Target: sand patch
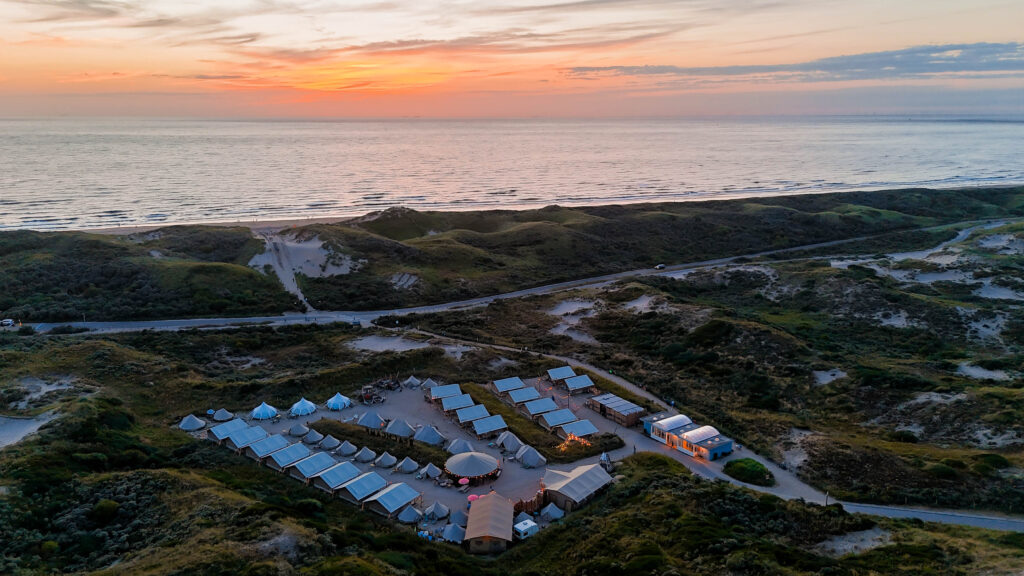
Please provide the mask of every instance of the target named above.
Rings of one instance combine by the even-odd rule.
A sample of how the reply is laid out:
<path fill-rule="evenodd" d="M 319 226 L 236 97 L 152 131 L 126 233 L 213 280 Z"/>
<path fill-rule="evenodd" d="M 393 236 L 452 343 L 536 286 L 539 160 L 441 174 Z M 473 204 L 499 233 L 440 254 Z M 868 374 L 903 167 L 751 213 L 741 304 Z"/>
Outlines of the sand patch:
<path fill-rule="evenodd" d="M 652 310 L 653 297 L 649 295 L 641 295 L 641 296 L 622 305 L 624 308 L 635 313 L 641 314 L 649 312 Z"/>
<path fill-rule="evenodd" d="M 576 341 L 589 344 L 596 344 L 599 342 L 592 336 L 577 327 L 583 319 L 593 316 L 597 313 L 594 309 L 596 305 L 595 301 L 579 300 L 567 300 L 559 303 L 548 312 L 548 314 L 560 317 L 560 322 L 548 331 L 552 334 L 566 336 Z"/>
<path fill-rule="evenodd" d="M 977 244 L 980 248 L 994 251 L 1001 255 L 1019 255 L 1024 254 L 1024 240 L 1018 238 L 1013 234 L 996 234 L 983 237 L 978 239 Z"/>
<path fill-rule="evenodd" d="M 956 402 L 967 400 L 967 393 L 961 393 L 954 394 L 950 393 L 928 392 L 922 392 L 917 394 L 911 399 L 900 406 L 909 406 L 923 404 L 949 404 Z"/>
<path fill-rule="evenodd" d="M 918 327 L 922 324 L 909 318 L 908 312 L 901 310 L 895 312 L 886 311 L 875 313 L 873 318 L 879 325 L 898 328 L 903 328 Z"/>
<path fill-rule="evenodd" d="M 808 454 L 803 445 L 804 439 L 813 435 L 812 431 L 791 428 L 788 436 L 782 440 L 781 445 L 782 457 L 781 468 L 795 472 L 805 463 L 808 458 Z"/>
<path fill-rule="evenodd" d="M 8 408 L 19 410 L 28 410 L 32 404 L 42 399 L 51 393 L 65 391 L 71 389 L 76 378 L 65 375 L 52 377 L 48 379 L 43 379 L 31 376 L 22 377 L 14 383 L 22 389 L 25 393 L 20 400 L 10 403 Z"/>
<path fill-rule="evenodd" d="M 376 352 L 402 352 L 429 347 L 429 343 L 408 339 L 401 336 L 386 336 L 373 335 L 366 336 L 350 341 L 347 345 L 351 348 L 358 350 Z"/>
<path fill-rule="evenodd" d="M 852 554 L 858 554 L 891 543 L 891 533 L 879 527 L 875 527 L 870 529 L 834 536 L 813 546 L 815 552 L 836 558 Z"/>
<path fill-rule="evenodd" d="M 460 360 L 462 359 L 464 353 L 470 351 L 477 350 L 477 348 L 468 345 L 454 344 L 439 345 L 444 351 L 447 356 Z"/>
<path fill-rule="evenodd" d="M 815 380 L 815 384 L 818 386 L 824 386 L 834 381 L 849 376 L 846 372 L 838 368 L 834 368 L 826 371 L 813 371 L 812 373 Z"/>
<path fill-rule="evenodd" d="M 0 448 L 16 444 L 26 437 L 36 432 L 44 425 L 58 417 L 57 412 L 48 412 L 33 418 L 19 418 L 0 416 Z"/>
<path fill-rule="evenodd" d="M 1011 376 L 1003 370 L 989 370 L 979 366 L 964 362 L 959 365 L 956 372 L 961 375 L 974 379 L 1006 381 L 1011 379 Z"/>
<path fill-rule="evenodd" d="M 390 281 L 393 287 L 397 289 L 409 289 L 418 282 L 419 278 L 415 275 L 407 273 L 400 273 L 391 276 Z"/>

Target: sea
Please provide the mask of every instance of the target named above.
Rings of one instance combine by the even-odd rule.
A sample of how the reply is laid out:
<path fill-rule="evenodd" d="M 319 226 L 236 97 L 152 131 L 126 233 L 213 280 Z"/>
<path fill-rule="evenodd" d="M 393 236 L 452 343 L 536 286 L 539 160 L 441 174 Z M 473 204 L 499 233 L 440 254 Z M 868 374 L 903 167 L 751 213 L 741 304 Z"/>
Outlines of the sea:
<path fill-rule="evenodd" d="M 232 121 L 163 119 L 44 119 L 0 120 L 0 230 L 25 229 L 48 230 L 89 229 L 193 223 L 268 221 L 357 216 L 395 206 L 424 210 L 520 209 L 554 205 L 573 206 L 641 202 L 680 201 L 912 187 L 983 187 L 1024 183 L 1024 119 L 969 117 L 869 117 L 662 119 L 640 120 L 476 120 Z"/>

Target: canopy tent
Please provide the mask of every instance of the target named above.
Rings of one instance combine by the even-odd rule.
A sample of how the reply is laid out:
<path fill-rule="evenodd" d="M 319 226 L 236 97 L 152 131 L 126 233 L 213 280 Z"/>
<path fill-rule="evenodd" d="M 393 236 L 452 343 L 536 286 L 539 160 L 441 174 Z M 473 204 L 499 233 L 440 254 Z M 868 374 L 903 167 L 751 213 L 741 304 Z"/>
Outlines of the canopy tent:
<path fill-rule="evenodd" d="M 397 462 L 397 458 L 389 453 L 384 451 L 374 462 L 374 466 L 382 468 L 390 468 L 394 466 Z"/>
<path fill-rule="evenodd" d="M 513 503 L 495 492 L 491 492 L 475 501 L 469 511 L 465 535 L 467 539 L 486 538 L 503 540 L 507 542 L 512 542 L 514 508 Z"/>
<path fill-rule="evenodd" d="M 293 416 L 303 416 L 311 414 L 316 411 L 316 405 L 303 397 L 290 408 L 289 413 Z"/>
<path fill-rule="evenodd" d="M 513 520 L 514 524 L 518 524 L 524 521 L 533 521 L 533 517 L 529 514 L 524 511 L 517 514 Z"/>
<path fill-rule="evenodd" d="M 398 514 L 397 518 L 399 522 L 407 524 L 416 524 L 423 518 L 424 514 L 413 506 L 409 505 Z"/>
<path fill-rule="evenodd" d="M 408 424 L 405 420 L 395 419 L 389 423 L 385 430 L 387 433 L 406 438 L 413 436 L 415 432 L 411 425 Z"/>
<path fill-rule="evenodd" d="M 384 427 L 385 422 L 376 412 L 370 411 L 360 416 L 356 423 L 360 426 L 372 429 L 379 429 Z"/>
<path fill-rule="evenodd" d="M 355 465 L 350 462 L 342 462 L 319 473 L 314 480 L 314 486 L 329 492 L 332 492 L 344 484 L 359 476 L 361 472 Z"/>
<path fill-rule="evenodd" d="M 180 430 L 189 431 L 195 431 L 203 428 L 206 426 L 206 422 L 191 414 L 189 414 L 181 420 L 178 426 Z"/>
<path fill-rule="evenodd" d="M 541 425 L 549 429 L 578 420 L 576 416 L 569 408 L 564 408 L 542 414 L 539 421 Z"/>
<path fill-rule="evenodd" d="M 438 387 L 440 386 L 436 381 L 429 377 L 421 383 L 421 388 L 426 389 Z"/>
<path fill-rule="evenodd" d="M 562 366 L 562 367 L 551 369 L 547 371 L 548 378 L 554 382 L 567 379 L 575 376 L 576 374 L 570 366 Z"/>
<path fill-rule="evenodd" d="M 419 469 L 419 464 L 414 460 L 407 456 L 395 466 L 395 471 L 401 473 L 406 473 L 411 474 Z"/>
<path fill-rule="evenodd" d="M 451 523 L 446 525 L 442 532 L 441 537 L 444 540 L 448 542 L 459 544 L 464 540 L 465 533 L 465 529 L 457 524 Z"/>
<path fill-rule="evenodd" d="M 525 387 L 525 383 L 518 377 L 512 377 L 494 381 L 493 384 L 495 390 L 498 394 L 509 392 L 516 389 L 520 389 Z"/>
<path fill-rule="evenodd" d="M 516 453 L 515 458 L 526 468 L 535 468 L 546 465 L 546 458 L 542 455 L 534 448 L 528 445 L 523 445 Z"/>
<path fill-rule="evenodd" d="M 510 431 L 505 431 L 500 434 L 495 442 L 505 451 L 510 452 L 517 452 L 524 444 L 515 434 Z"/>
<path fill-rule="evenodd" d="M 334 396 L 327 400 L 326 405 L 329 410 L 336 411 L 340 411 L 353 405 L 352 401 L 347 397 L 337 392 Z"/>
<path fill-rule="evenodd" d="M 491 416 L 473 421 L 473 425 L 474 433 L 479 437 L 489 436 L 509 428 L 501 415 L 496 414 Z"/>
<path fill-rule="evenodd" d="M 499 466 L 498 460 L 487 454 L 479 452 L 465 452 L 453 456 L 448 459 L 445 464 L 445 470 L 449 475 L 461 478 L 477 478 L 487 476 L 494 473 L 498 470 Z"/>
<path fill-rule="evenodd" d="M 347 440 L 346 439 L 335 451 L 335 453 L 342 456 L 351 456 L 358 451 L 358 447 Z"/>
<path fill-rule="evenodd" d="M 564 516 L 564 512 L 553 502 L 543 508 L 540 512 L 541 517 L 546 520 L 551 521 L 559 519 Z"/>
<path fill-rule="evenodd" d="M 403 507 L 409 504 L 420 497 L 420 493 L 410 486 L 402 482 L 389 485 L 364 501 L 366 507 L 385 516 L 389 517 L 399 511 Z"/>
<path fill-rule="evenodd" d="M 543 483 L 547 491 L 559 493 L 573 503 L 580 504 L 586 501 L 604 486 L 612 482 L 611 476 L 598 464 L 580 466 L 568 472 L 548 469 L 543 478 Z"/>
<path fill-rule="evenodd" d="M 233 413 L 221 408 L 216 411 L 213 415 L 213 420 L 219 422 L 225 422 L 230 420 L 234 417 Z"/>
<path fill-rule="evenodd" d="M 324 435 L 315 430 L 312 430 L 304 436 L 302 440 L 304 443 L 312 445 L 317 443 L 324 439 Z"/>
<path fill-rule="evenodd" d="M 361 462 L 367 463 L 373 461 L 377 456 L 375 452 L 367 447 L 363 447 L 355 456 L 354 460 Z"/>
<path fill-rule="evenodd" d="M 340 441 L 331 435 L 327 435 L 319 444 L 319 448 L 326 450 L 332 450 L 337 448 L 341 443 Z"/>
<path fill-rule="evenodd" d="M 302 437 L 309 433 L 309 428 L 304 425 L 300 423 L 297 423 L 291 427 L 288 432 L 289 435 L 297 437 Z"/>
<path fill-rule="evenodd" d="M 442 474 L 442 470 L 431 463 L 427 463 L 421 470 L 420 468 L 418 475 L 427 478 L 433 479 L 438 477 Z"/>
<path fill-rule="evenodd" d="M 387 481 L 375 472 L 368 472 L 349 481 L 338 488 L 338 496 L 353 503 L 358 503 L 387 486 Z"/>
<path fill-rule="evenodd" d="M 413 375 L 411 375 L 405 380 L 401 383 L 406 387 L 411 388 L 419 387 L 422 383 L 422 381 Z"/>
<path fill-rule="evenodd" d="M 433 382 L 433 380 L 429 379 L 421 386 L 428 390 L 428 397 L 432 400 L 438 400 L 449 397 L 458 396 L 463 393 L 459 384 L 453 384 L 442 386 L 435 385 L 431 386 L 426 385 L 429 382 Z"/>
<path fill-rule="evenodd" d="M 460 425 L 461 424 L 465 424 L 483 418 L 487 417 L 490 415 L 486 407 L 481 404 L 475 405 L 460 409 L 456 411 L 456 417 Z"/>
<path fill-rule="evenodd" d="M 526 387 L 518 389 L 509 392 L 509 398 L 513 405 L 518 405 L 527 402 L 535 400 L 540 398 L 540 393 L 535 387 Z"/>
<path fill-rule="evenodd" d="M 528 416 L 533 417 L 548 412 L 553 411 L 559 408 L 552 398 L 547 397 L 536 400 L 530 401 L 524 404 L 523 408 Z"/>
<path fill-rule="evenodd" d="M 424 510 L 425 517 L 430 520 L 438 520 L 446 517 L 449 515 L 450 511 L 448 507 L 438 501 L 436 501 Z"/>
<path fill-rule="evenodd" d="M 444 443 L 446 439 L 434 426 L 424 426 L 414 434 L 413 439 L 427 444 L 436 446 Z"/>
<path fill-rule="evenodd" d="M 224 441 L 231 433 L 247 427 L 247 425 L 242 419 L 236 419 L 217 425 L 211 428 L 207 431 L 207 438 L 219 443 Z"/>
<path fill-rule="evenodd" d="M 468 441 L 461 439 L 455 439 L 450 443 L 446 449 L 450 454 L 457 454 L 474 451 L 473 445 Z"/>
<path fill-rule="evenodd" d="M 468 523 L 468 517 L 465 511 L 461 509 L 456 509 L 450 513 L 449 522 L 458 526 L 463 527 Z"/>
<path fill-rule="evenodd" d="M 252 419 L 259 420 L 266 420 L 271 419 L 277 416 L 278 412 L 276 408 L 264 402 L 263 402 L 251 411 L 250 415 Z"/>

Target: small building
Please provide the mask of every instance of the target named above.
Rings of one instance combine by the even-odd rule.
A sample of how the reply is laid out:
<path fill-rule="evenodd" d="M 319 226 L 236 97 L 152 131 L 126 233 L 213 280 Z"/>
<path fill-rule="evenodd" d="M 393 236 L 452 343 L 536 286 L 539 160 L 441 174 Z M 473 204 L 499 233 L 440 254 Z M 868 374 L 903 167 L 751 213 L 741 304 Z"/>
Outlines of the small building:
<path fill-rule="evenodd" d="M 243 452 L 246 456 L 261 463 L 271 454 L 286 447 L 290 444 L 289 440 L 280 434 L 274 434 L 252 444 L 246 447 Z"/>
<path fill-rule="evenodd" d="M 335 495 L 344 500 L 357 505 L 373 494 L 381 490 L 387 486 L 387 481 L 381 476 L 375 472 L 367 472 L 347 482 L 339 487 L 335 491 Z"/>
<path fill-rule="evenodd" d="M 520 411 L 527 416 L 533 419 L 535 419 L 542 414 L 559 409 L 557 405 L 553 399 L 549 397 L 545 397 L 537 400 L 527 402 L 520 407 Z"/>
<path fill-rule="evenodd" d="M 607 393 L 595 396 L 586 400 L 585 405 L 606 418 L 623 426 L 631 427 L 635 425 L 646 412 L 644 408 L 630 401 L 624 399 L 614 394 Z"/>
<path fill-rule="evenodd" d="M 562 367 L 551 369 L 547 371 L 547 377 L 552 383 L 556 383 L 575 376 L 577 376 L 570 366 L 562 366 Z"/>
<path fill-rule="evenodd" d="M 556 427 L 576 421 L 578 417 L 570 410 L 565 408 L 544 413 L 540 417 L 538 421 L 545 429 L 552 430 Z"/>
<path fill-rule="evenodd" d="M 451 385 L 428 387 L 425 391 L 425 397 L 431 401 L 438 401 L 451 396 L 459 396 L 463 393 L 459 384 L 452 384 Z"/>
<path fill-rule="evenodd" d="M 708 460 L 715 460 L 732 453 L 733 447 L 733 442 L 731 438 L 721 435 L 717 429 L 711 426 L 702 426 L 682 434 L 682 441 L 678 444 L 677 449 L 690 455 Z"/>
<path fill-rule="evenodd" d="M 563 380 L 570 394 L 577 394 L 595 390 L 595 385 L 589 375 L 580 375 Z"/>
<path fill-rule="evenodd" d="M 207 438 L 218 444 L 223 443 L 231 434 L 248 426 L 242 419 L 234 419 L 210 428 L 207 432 Z"/>
<path fill-rule="evenodd" d="M 474 432 L 478 438 L 485 438 L 495 436 L 509 428 L 501 415 L 493 415 L 480 419 L 474 420 L 472 424 Z"/>
<path fill-rule="evenodd" d="M 360 475 L 361 471 L 353 464 L 347 461 L 335 465 L 319 473 L 313 480 L 312 485 L 333 495 L 339 487 Z"/>
<path fill-rule="evenodd" d="M 476 420 L 488 417 L 490 414 L 484 405 L 479 404 L 460 409 L 456 411 L 456 419 L 460 425 L 467 425 Z"/>
<path fill-rule="evenodd" d="M 535 387 L 526 387 L 510 391 L 506 396 L 507 402 L 517 407 L 523 404 L 540 398 L 540 393 Z"/>
<path fill-rule="evenodd" d="M 514 506 L 510 501 L 494 492 L 492 492 L 474 501 L 469 511 L 468 520 L 465 533 L 465 540 L 468 544 L 469 552 L 476 554 L 495 554 L 505 551 L 513 538 L 513 528 Z"/>
<path fill-rule="evenodd" d="M 330 455 L 324 452 L 317 452 L 306 458 L 294 463 L 286 468 L 290 476 L 305 483 L 309 483 L 309 481 L 320 473 L 338 464 Z"/>
<path fill-rule="evenodd" d="M 571 436 L 578 438 L 584 438 L 599 433 L 598 428 L 588 419 L 584 419 L 568 423 L 557 427 L 556 433 L 563 438 L 567 438 Z"/>
<path fill-rule="evenodd" d="M 672 447 L 677 447 L 679 442 L 679 436 L 686 431 L 691 430 L 697 427 L 688 416 L 680 414 L 674 415 L 668 415 L 663 413 L 659 413 L 643 419 L 645 433 L 655 440 Z"/>
<path fill-rule="evenodd" d="M 542 482 L 544 488 L 545 500 L 553 503 L 564 511 L 568 512 L 576 509 L 590 500 L 603 488 L 612 482 L 611 476 L 598 464 L 594 464 L 579 467 L 567 472 L 550 469 L 545 473 Z"/>
<path fill-rule="evenodd" d="M 401 482 L 390 485 L 364 500 L 363 505 L 365 508 L 389 518 L 401 511 L 401 509 L 420 497 L 420 493 L 404 482 Z"/>
<path fill-rule="evenodd" d="M 472 398 L 469 394 L 460 394 L 462 395 L 447 397 L 442 400 L 442 409 L 445 413 L 468 407 L 474 405 L 474 402 Z"/>
<path fill-rule="evenodd" d="M 241 452 L 246 447 L 256 442 L 265 438 L 269 435 L 266 430 L 259 426 L 249 426 L 232 432 L 221 444 L 228 448 L 237 452 Z"/>
<path fill-rule="evenodd" d="M 524 388 L 526 384 L 518 377 L 511 377 L 492 382 L 492 388 L 495 393 L 499 395 L 505 394 L 513 390 Z"/>
<path fill-rule="evenodd" d="M 265 460 L 265 464 L 272 469 L 279 471 L 283 471 L 288 467 L 301 460 L 308 457 L 311 453 L 310 449 L 302 443 L 294 443 L 283 449 L 273 453 Z"/>

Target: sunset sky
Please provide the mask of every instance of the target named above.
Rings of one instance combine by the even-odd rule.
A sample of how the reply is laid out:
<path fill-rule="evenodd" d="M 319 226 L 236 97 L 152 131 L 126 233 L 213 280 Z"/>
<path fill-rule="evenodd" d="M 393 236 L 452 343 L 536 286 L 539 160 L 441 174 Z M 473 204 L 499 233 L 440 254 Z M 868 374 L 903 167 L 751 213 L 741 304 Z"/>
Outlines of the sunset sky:
<path fill-rule="evenodd" d="M 419 0 L 410 2 L 317 0 L 0 0 L 0 116 L 116 115 L 244 117 L 447 117 L 684 116 L 713 114 L 1024 113 L 1024 2 L 1017 0 L 568 0 Z"/>

